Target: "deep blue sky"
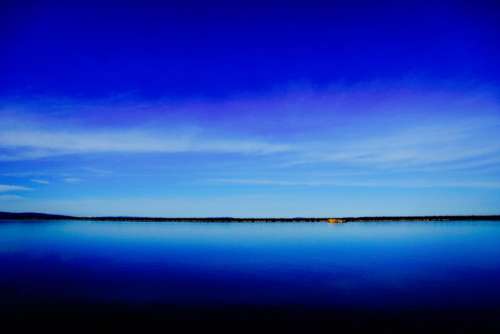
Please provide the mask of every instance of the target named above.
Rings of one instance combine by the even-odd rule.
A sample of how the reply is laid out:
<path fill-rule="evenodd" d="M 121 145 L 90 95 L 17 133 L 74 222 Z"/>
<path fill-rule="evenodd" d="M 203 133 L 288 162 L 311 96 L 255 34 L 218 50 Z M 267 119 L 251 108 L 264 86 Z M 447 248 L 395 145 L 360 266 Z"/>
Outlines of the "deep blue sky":
<path fill-rule="evenodd" d="M 181 216 L 225 215 L 242 216 L 295 216 L 500 213 L 500 5 L 494 1 L 388 2 L 333 1 L 327 4 L 278 2 L 183 2 L 164 4 L 157 2 L 87 2 L 1 2 L 0 17 L 0 210 L 61 212 L 79 214 L 127 214 Z"/>

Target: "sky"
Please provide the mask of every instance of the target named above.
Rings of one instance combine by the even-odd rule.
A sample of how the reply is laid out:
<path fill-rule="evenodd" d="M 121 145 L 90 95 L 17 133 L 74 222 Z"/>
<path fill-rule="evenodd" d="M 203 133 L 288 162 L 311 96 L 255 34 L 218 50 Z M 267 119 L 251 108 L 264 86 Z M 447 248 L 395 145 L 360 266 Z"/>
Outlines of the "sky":
<path fill-rule="evenodd" d="M 127 215 L 180 217 L 207 216 L 267 217 L 471 214 L 500 214 L 500 3 L 493 1 L 456 1 L 430 2 L 395 1 L 265 2 L 149 2 L 112 2 L 1 1 L 0 10 L 0 211 L 30 211 L 83 215 Z"/>

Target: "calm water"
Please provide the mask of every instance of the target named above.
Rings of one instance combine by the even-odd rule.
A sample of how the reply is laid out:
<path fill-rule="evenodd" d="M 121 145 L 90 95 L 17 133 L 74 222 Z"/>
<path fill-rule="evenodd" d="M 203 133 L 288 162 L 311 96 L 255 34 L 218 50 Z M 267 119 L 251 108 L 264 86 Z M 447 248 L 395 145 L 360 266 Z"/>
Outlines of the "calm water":
<path fill-rule="evenodd" d="M 500 223 L 491 222 L 371 223 L 351 223 L 340 225 L 320 223 L 158 223 L 45 221 L 33 223 L 7 222 L 0 223 L 0 305 L 7 306 L 37 303 L 55 303 L 62 301 L 100 303 L 194 305 L 287 305 L 347 307 L 374 309 L 401 308 L 500 308 Z"/>

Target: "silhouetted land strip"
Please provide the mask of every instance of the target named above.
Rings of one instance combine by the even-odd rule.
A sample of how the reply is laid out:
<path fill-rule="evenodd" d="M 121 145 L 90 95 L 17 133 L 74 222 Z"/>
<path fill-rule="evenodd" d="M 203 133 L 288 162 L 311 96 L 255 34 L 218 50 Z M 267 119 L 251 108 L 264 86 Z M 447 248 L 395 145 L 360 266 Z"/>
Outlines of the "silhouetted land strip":
<path fill-rule="evenodd" d="M 419 222 L 432 221 L 500 221 L 500 215 L 461 215 L 417 216 L 384 216 L 362 217 L 305 217 L 283 218 L 276 217 L 262 218 L 209 217 L 140 217 L 118 216 L 90 217 L 58 215 L 39 213 L 22 213 L 0 212 L 0 220 L 69 220 L 92 221 L 119 221 L 142 222 L 232 222 L 236 223 L 241 222 L 324 222 L 336 223 L 357 222 L 406 221 L 415 221 Z"/>

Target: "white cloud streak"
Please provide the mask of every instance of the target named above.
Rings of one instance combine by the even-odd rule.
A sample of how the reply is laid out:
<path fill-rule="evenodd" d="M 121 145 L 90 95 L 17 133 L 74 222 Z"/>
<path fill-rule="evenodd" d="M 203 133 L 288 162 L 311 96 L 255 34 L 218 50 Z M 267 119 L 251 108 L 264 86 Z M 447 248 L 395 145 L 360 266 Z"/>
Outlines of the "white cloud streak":
<path fill-rule="evenodd" d="M 31 179 L 30 181 L 34 183 L 45 185 L 51 184 L 50 183 L 50 182 L 46 180 L 38 179 Z"/>
<path fill-rule="evenodd" d="M 12 150 L 11 153 L 0 154 L 0 160 L 27 160 L 60 155 L 94 153 L 184 153 L 188 152 L 197 153 L 229 153 L 252 154 L 266 154 L 284 152 L 290 149 L 289 145 L 284 145 L 255 140 L 217 139 L 204 138 L 194 135 L 161 135 L 135 130 L 111 131 L 75 131 L 67 132 L 63 131 L 23 129 L 19 130 L 3 130 L 0 134 L 0 147 Z"/>
<path fill-rule="evenodd" d="M 0 193 L 10 192 L 23 191 L 27 191 L 32 190 L 31 188 L 22 186 L 14 185 L 10 185 L 0 184 Z"/>
<path fill-rule="evenodd" d="M 255 139 L 249 140 L 221 139 L 205 138 L 198 134 L 172 135 L 162 135 L 157 133 L 137 130 L 91 131 L 61 131 L 34 129 L 24 129 L 4 130 L 0 131 L 0 148 L 4 149 L 0 156 L 0 161 L 30 160 L 70 154 L 129 153 L 204 153 L 227 154 L 279 155 L 286 154 L 286 165 L 292 166 L 297 164 L 328 163 L 377 167 L 407 167 L 424 166 L 472 161 L 476 166 L 488 161 L 500 153 L 500 142 L 490 139 L 498 129 L 497 124 L 490 121 L 480 122 L 476 119 L 439 125 L 423 125 L 384 132 L 377 134 L 368 134 L 355 138 L 348 138 L 349 133 L 344 137 L 304 140 L 300 143 L 292 142 L 278 143 Z"/>
<path fill-rule="evenodd" d="M 118 128 L 87 127 L 73 120 L 59 121 L 49 118 L 44 120 L 39 116 L 13 116 L 13 112 L 0 113 L 0 161 L 32 160 L 71 154 L 135 153 L 151 153 L 160 154 L 183 153 L 241 154 L 279 157 L 272 164 L 289 167 L 305 164 L 328 164 L 332 166 L 357 166 L 370 169 L 389 168 L 434 168 L 438 170 L 453 168 L 472 169 L 495 162 L 500 153 L 500 103 L 488 94 L 460 92 L 434 92 L 377 89 L 369 87 L 336 91 L 287 93 L 267 99 L 238 99 L 221 103 L 188 103 L 182 106 L 159 103 L 128 105 L 121 104 L 116 107 L 123 112 L 125 120 L 135 109 L 146 110 L 146 115 L 173 115 L 185 115 L 188 126 L 177 119 L 157 117 L 156 123 L 138 124 L 134 127 L 129 123 Z M 66 108 L 75 107 L 78 118 L 89 113 L 96 118 L 90 103 L 76 102 L 73 107 L 70 102 Z M 197 124 L 196 116 L 204 115 L 199 110 L 218 116 L 213 123 Z M 114 106 L 104 103 L 94 105 L 101 114 L 114 113 Z"/>
<path fill-rule="evenodd" d="M 449 120 L 447 124 L 435 125 L 406 126 L 396 131 L 392 130 L 376 135 L 366 135 L 359 138 L 348 140 L 341 140 L 335 145 L 326 145 L 322 143 L 317 143 L 310 149 L 304 149 L 303 154 L 288 162 L 289 166 L 304 164 L 329 163 L 343 164 L 359 166 L 369 166 L 375 168 L 413 168 L 434 166 L 439 169 L 447 168 L 468 167 L 472 168 L 498 161 L 500 153 L 500 141 L 490 140 L 498 136 L 500 120 L 479 120 L 475 117 L 464 121 Z"/>

